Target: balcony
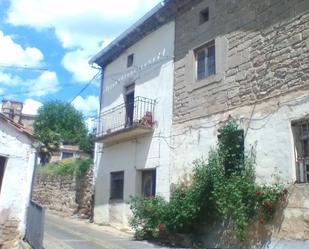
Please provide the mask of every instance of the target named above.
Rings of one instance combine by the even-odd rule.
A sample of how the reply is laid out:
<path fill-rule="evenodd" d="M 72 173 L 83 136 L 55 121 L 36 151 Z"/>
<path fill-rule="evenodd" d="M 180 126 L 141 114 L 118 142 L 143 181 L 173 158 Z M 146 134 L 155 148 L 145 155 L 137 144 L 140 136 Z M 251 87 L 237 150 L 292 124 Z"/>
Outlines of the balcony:
<path fill-rule="evenodd" d="M 98 118 L 98 124 L 96 138 L 97 142 L 102 142 L 106 144 L 111 144 L 125 141 L 153 132 L 154 117 L 155 109 L 155 100 L 150 99 L 142 97 L 135 97 L 134 102 L 126 103 L 117 106 L 100 114 Z"/>

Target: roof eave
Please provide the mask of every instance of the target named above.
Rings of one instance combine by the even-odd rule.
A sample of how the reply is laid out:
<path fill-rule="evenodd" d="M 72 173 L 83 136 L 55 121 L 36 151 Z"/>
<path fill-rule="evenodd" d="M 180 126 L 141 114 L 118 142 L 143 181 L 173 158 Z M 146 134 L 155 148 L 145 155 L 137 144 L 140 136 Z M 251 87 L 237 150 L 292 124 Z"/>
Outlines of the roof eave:
<path fill-rule="evenodd" d="M 89 64 L 91 65 L 95 63 L 96 64 L 102 67 L 103 67 L 110 62 L 111 58 L 115 57 L 113 56 L 108 54 L 113 52 L 114 51 L 115 52 L 115 56 L 116 58 L 118 53 L 119 55 L 125 49 L 130 46 L 137 42 L 140 38 L 135 39 L 134 38 L 132 42 L 129 42 L 129 43 L 125 41 L 129 36 L 134 34 L 134 32 L 136 36 L 141 35 L 141 27 L 148 21 L 156 18 L 156 14 L 161 10 L 162 10 L 165 5 L 165 3 L 169 1 L 164 0 L 166 1 L 161 2 L 158 4 L 135 23 L 128 29 L 119 36 L 106 47 L 104 48 L 98 53 L 90 59 Z M 119 49 L 119 51 L 115 51 L 115 50 Z"/>

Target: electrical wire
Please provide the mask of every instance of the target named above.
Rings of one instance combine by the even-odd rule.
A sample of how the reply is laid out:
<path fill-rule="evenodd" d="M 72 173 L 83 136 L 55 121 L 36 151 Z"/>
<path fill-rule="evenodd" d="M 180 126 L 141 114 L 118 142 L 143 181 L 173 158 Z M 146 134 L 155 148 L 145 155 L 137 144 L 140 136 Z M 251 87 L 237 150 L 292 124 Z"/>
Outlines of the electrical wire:
<path fill-rule="evenodd" d="M 12 96 L 24 94 L 33 93 L 43 91 L 47 89 L 53 89 L 56 87 L 54 86 L 52 87 L 47 87 L 41 88 L 34 90 L 28 90 L 16 92 L 11 93 L 7 94 L 0 94 L 0 97 Z M 65 88 L 70 87 L 74 87 L 77 85 L 75 84 L 64 84 L 66 85 L 61 85 L 61 87 Z"/>
<path fill-rule="evenodd" d="M 41 88 L 34 90 L 27 90 L 16 92 L 4 94 L 0 94 L 0 97 L 13 96 L 17 95 L 33 93 L 43 91 L 47 89 L 53 89 L 56 87 L 54 86 L 50 87 L 47 87 Z M 100 72 L 99 72 L 84 86 L 82 90 L 80 90 L 80 93 L 87 89 L 89 86 L 97 76 Z M 73 83 L 72 83 L 70 84 L 65 84 L 59 85 L 59 87 L 64 88 L 72 87 L 76 87 L 78 85 Z M 76 95 L 75 99 L 77 97 Z M 72 102 L 74 100 L 73 98 Z M 30 85 L 29 87 L 31 87 Z"/>
<path fill-rule="evenodd" d="M 0 68 L 15 69 L 24 70 L 39 71 L 48 71 L 48 69 L 47 68 L 31 67 L 26 65 L 22 66 L 14 65 L 10 65 L 0 64 Z"/>
<path fill-rule="evenodd" d="M 71 105 L 73 101 L 82 93 L 90 86 L 97 77 L 99 74 L 100 76 L 101 71 L 99 71 L 99 72 L 95 74 L 92 78 L 79 92 L 73 97 L 71 101 L 68 102 L 70 103 Z"/>

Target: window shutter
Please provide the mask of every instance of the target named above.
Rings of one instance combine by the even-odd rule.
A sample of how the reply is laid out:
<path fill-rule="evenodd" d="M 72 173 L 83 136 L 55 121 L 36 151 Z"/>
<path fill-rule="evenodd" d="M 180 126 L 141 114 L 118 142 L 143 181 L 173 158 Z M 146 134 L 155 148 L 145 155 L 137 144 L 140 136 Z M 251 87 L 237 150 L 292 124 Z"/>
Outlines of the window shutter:
<path fill-rule="evenodd" d="M 207 76 L 214 75 L 215 73 L 215 48 L 216 47 L 213 46 L 209 47 L 207 51 L 208 51 L 207 56 Z"/>

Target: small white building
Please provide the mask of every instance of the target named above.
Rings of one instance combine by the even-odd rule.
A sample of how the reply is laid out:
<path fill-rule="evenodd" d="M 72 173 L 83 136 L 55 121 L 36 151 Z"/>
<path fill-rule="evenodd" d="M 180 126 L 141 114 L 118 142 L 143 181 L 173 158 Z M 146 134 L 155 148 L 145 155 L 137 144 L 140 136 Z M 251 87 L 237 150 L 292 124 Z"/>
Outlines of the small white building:
<path fill-rule="evenodd" d="M 159 195 L 169 199 L 170 185 L 169 181 L 170 175 L 170 142 L 172 121 L 173 99 L 173 81 L 174 65 L 173 61 L 174 45 L 174 33 L 175 25 L 161 4 L 160 4 L 94 57 L 90 62 L 99 65 L 102 69 L 103 74 L 101 86 L 101 104 L 99 122 L 97 133 L 97 143 L 95 153 L 95 196 L 94 219 L 95 223 L 103 223 L 110 224 L 120 227 L 127 227 L 130 214 L 128 202 L 131 196 L 150 196 Z"/>
<path fill-rule="evenodd" d="M 24 238 L 26 232 L 27 212 L 30 201 L 33 177 L 35 166 L 36 156 L 35 149 L 33 146 L 34 140 L 32 135 L 23 126 L 16 123 L 12 120 L 0 113 L 0 248 L 19 248 L 19 241 Z"/>
<path fill-rule="evenodd" d="M 55 163 L 62 160 L 67 159 L 86 159 L 90 157 L 87 153 L 83 152 L 79 147 L 80 146 L 61 144 L 58 151 L 57 152 L 53 152 L 51 157 L 49 161 L 49 163 Z"/>

